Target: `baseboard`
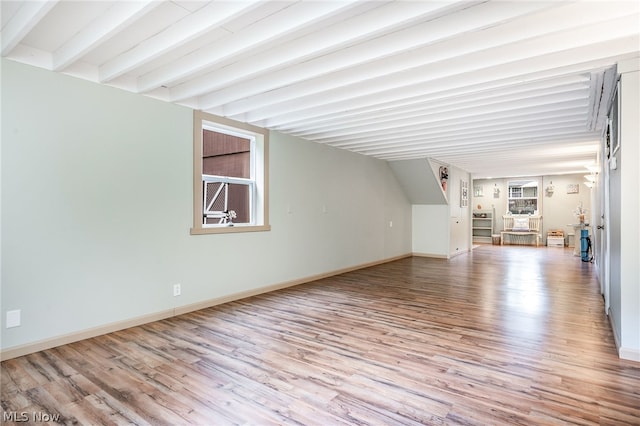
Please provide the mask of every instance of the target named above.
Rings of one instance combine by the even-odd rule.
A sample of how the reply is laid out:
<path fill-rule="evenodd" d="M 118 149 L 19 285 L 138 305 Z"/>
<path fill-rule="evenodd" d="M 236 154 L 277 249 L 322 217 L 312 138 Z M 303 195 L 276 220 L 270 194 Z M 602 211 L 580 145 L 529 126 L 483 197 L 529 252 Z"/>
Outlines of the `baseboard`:
<path fill-rule="evenodd" d="M 449 256 L 445 254 L 424 253 L 417 252 L 414 252 L 413 251 L 412 256 L 417 257 L 440 258 L 438 259 L 449 259 Z"/>
<path fill-rule="evenodd" d="M 459 256 L 463 254 L 467 254 L 471 252 L 473 250 L 469 249 L 467 250 L 463 250 L 452 253 L 449 255 L 449 259 Z"/>
<path fill-rule="evenodd" d="M 618 352 L 621 359 L 632 361 L 640 362 L 640 350 L 638 349 L 633 349 L 621 347 L 619 347 Z"/>
<path fill-rule="evenodd" d="M 613 318 L 613 314 L 612 316 L 610 308 L 607 314 L 607 315 L 610 325 L 614 339 L 614 341 L 616 348 L 619 353 L 620 346 L 621 348 L 620 339 L 616 331 L 616 326 Z"/>
<path fill-rule="evenodd" d="M 99 326 L 84 330 L 34 342 L 5 349 L 0 352 L 0 361 L 3 361 L 36 352 L 102 335 L 121 330 L 168 318 L 174 316 L 174 310 L 170 309 L 138 317 Z"/>
<path fill-rule="evenodd" d="M 640 350 L 636 349 L 626 348 L 621 345 L 621 340 L 616 331 L 617 330 L 615 324 L 613 317 L 609 309 L 608 317 L 614 339 L 615 345 L 620 359 L 640 362 Z"/>
<path fill-rule="evenodd" d="M 413 256 L 410 254 L 406 254 L 378 261 L 371 262 L 328 272 L 305 277 L 303 278 L 280 283 L 246 291 L 235 293 L 224 297 L 216 298 L 175 308 L 175 315 L 179 315 L 207 308 L 225 303 L 250 297 L 294 286 L 327 278 L 349 272 L 374 266 Z"/>
<path fill-rule="evenodd" d="M 229 295 L 154 313 L 108 324 L 31 343 L 12 347 L 0 351 L 0 361 L 3 361 L 86 339 L 157 321 L 225 303 L 298 285 L 319 280 L 325 278 L 398 260 L 412 256 L 412 253 L 406 254 L 344 268 L 276 284 L 236 293 Z"/>

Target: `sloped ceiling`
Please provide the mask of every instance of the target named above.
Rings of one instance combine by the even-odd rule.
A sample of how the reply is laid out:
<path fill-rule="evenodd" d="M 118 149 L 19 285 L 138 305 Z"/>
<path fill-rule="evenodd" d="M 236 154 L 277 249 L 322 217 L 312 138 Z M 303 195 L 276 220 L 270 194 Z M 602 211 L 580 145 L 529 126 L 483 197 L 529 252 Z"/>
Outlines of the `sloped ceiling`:
<path fill-rule="evenodd" d="M 434 172 L 432 163 L 426 158 L 416 159 L 391 161 L 389 164 L 411 204 L 449 204 L 441 185 L 440 181 Z"/>
<path fill-rule="evenodd" d="M 612 69 L 618 61 L 639 56 L 639 1 L 338 1 L 2 1 L 2 56 L 14 60 L 183 105 L 386 160 L 433 158 L 471 172 L 474 177 L 518 176 L 583 172 L 586 163 L 593 163 L 615 77 Z"/>

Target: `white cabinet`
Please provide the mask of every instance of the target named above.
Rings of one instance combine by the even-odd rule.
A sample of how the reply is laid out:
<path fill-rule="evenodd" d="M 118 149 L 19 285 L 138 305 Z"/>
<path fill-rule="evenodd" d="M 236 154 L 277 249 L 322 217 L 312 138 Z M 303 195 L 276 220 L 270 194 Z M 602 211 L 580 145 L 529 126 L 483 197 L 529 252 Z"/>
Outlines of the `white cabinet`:
<path fill-rule="evenodd" d="M 493 212 L 489 210 L 477 210 L 473 212 L 472 223 L 472 234 L 474 243 L 492 243 L 492 236 L 494 231 L 493 223 L 494 224 Z"/>

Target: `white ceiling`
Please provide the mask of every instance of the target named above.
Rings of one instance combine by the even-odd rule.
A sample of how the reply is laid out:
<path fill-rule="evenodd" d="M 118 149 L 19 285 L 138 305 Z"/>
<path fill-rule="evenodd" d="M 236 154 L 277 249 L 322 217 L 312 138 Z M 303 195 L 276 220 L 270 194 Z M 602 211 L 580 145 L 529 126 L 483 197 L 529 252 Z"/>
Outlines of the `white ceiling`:
<path fill-rule="evenodd" d="M 584 164 L 593 163 L 615 74 L 609 71 L 618 61 L 637 56 L 640 49 L 640 1 L 620 1 L 328 1 L 2 1 L 2 55 L 7 58 L 135 92 L 386 160 L 398 160 L 430 157 L 466 170 L 478 177 L 501 177 L 585 172 Z"/>

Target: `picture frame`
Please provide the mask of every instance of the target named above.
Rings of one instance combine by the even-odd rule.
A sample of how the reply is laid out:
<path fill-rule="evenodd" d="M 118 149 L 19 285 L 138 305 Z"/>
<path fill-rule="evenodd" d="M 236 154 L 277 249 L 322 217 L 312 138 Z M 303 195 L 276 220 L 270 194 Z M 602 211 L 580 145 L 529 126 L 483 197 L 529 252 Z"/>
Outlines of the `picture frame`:
<path fill-rule="evenodd" d="M 567 194 L 578 194 L 579 192 L 579 184 L 567 184 L 567 191 L 566 189 Z"/>
<path fill-rule="evenodd" d="M 460 184 L 460 207 L 468 207 L 468 197 L 469 199 L 468 192 L 468 182 L 461 179 Z"/>

